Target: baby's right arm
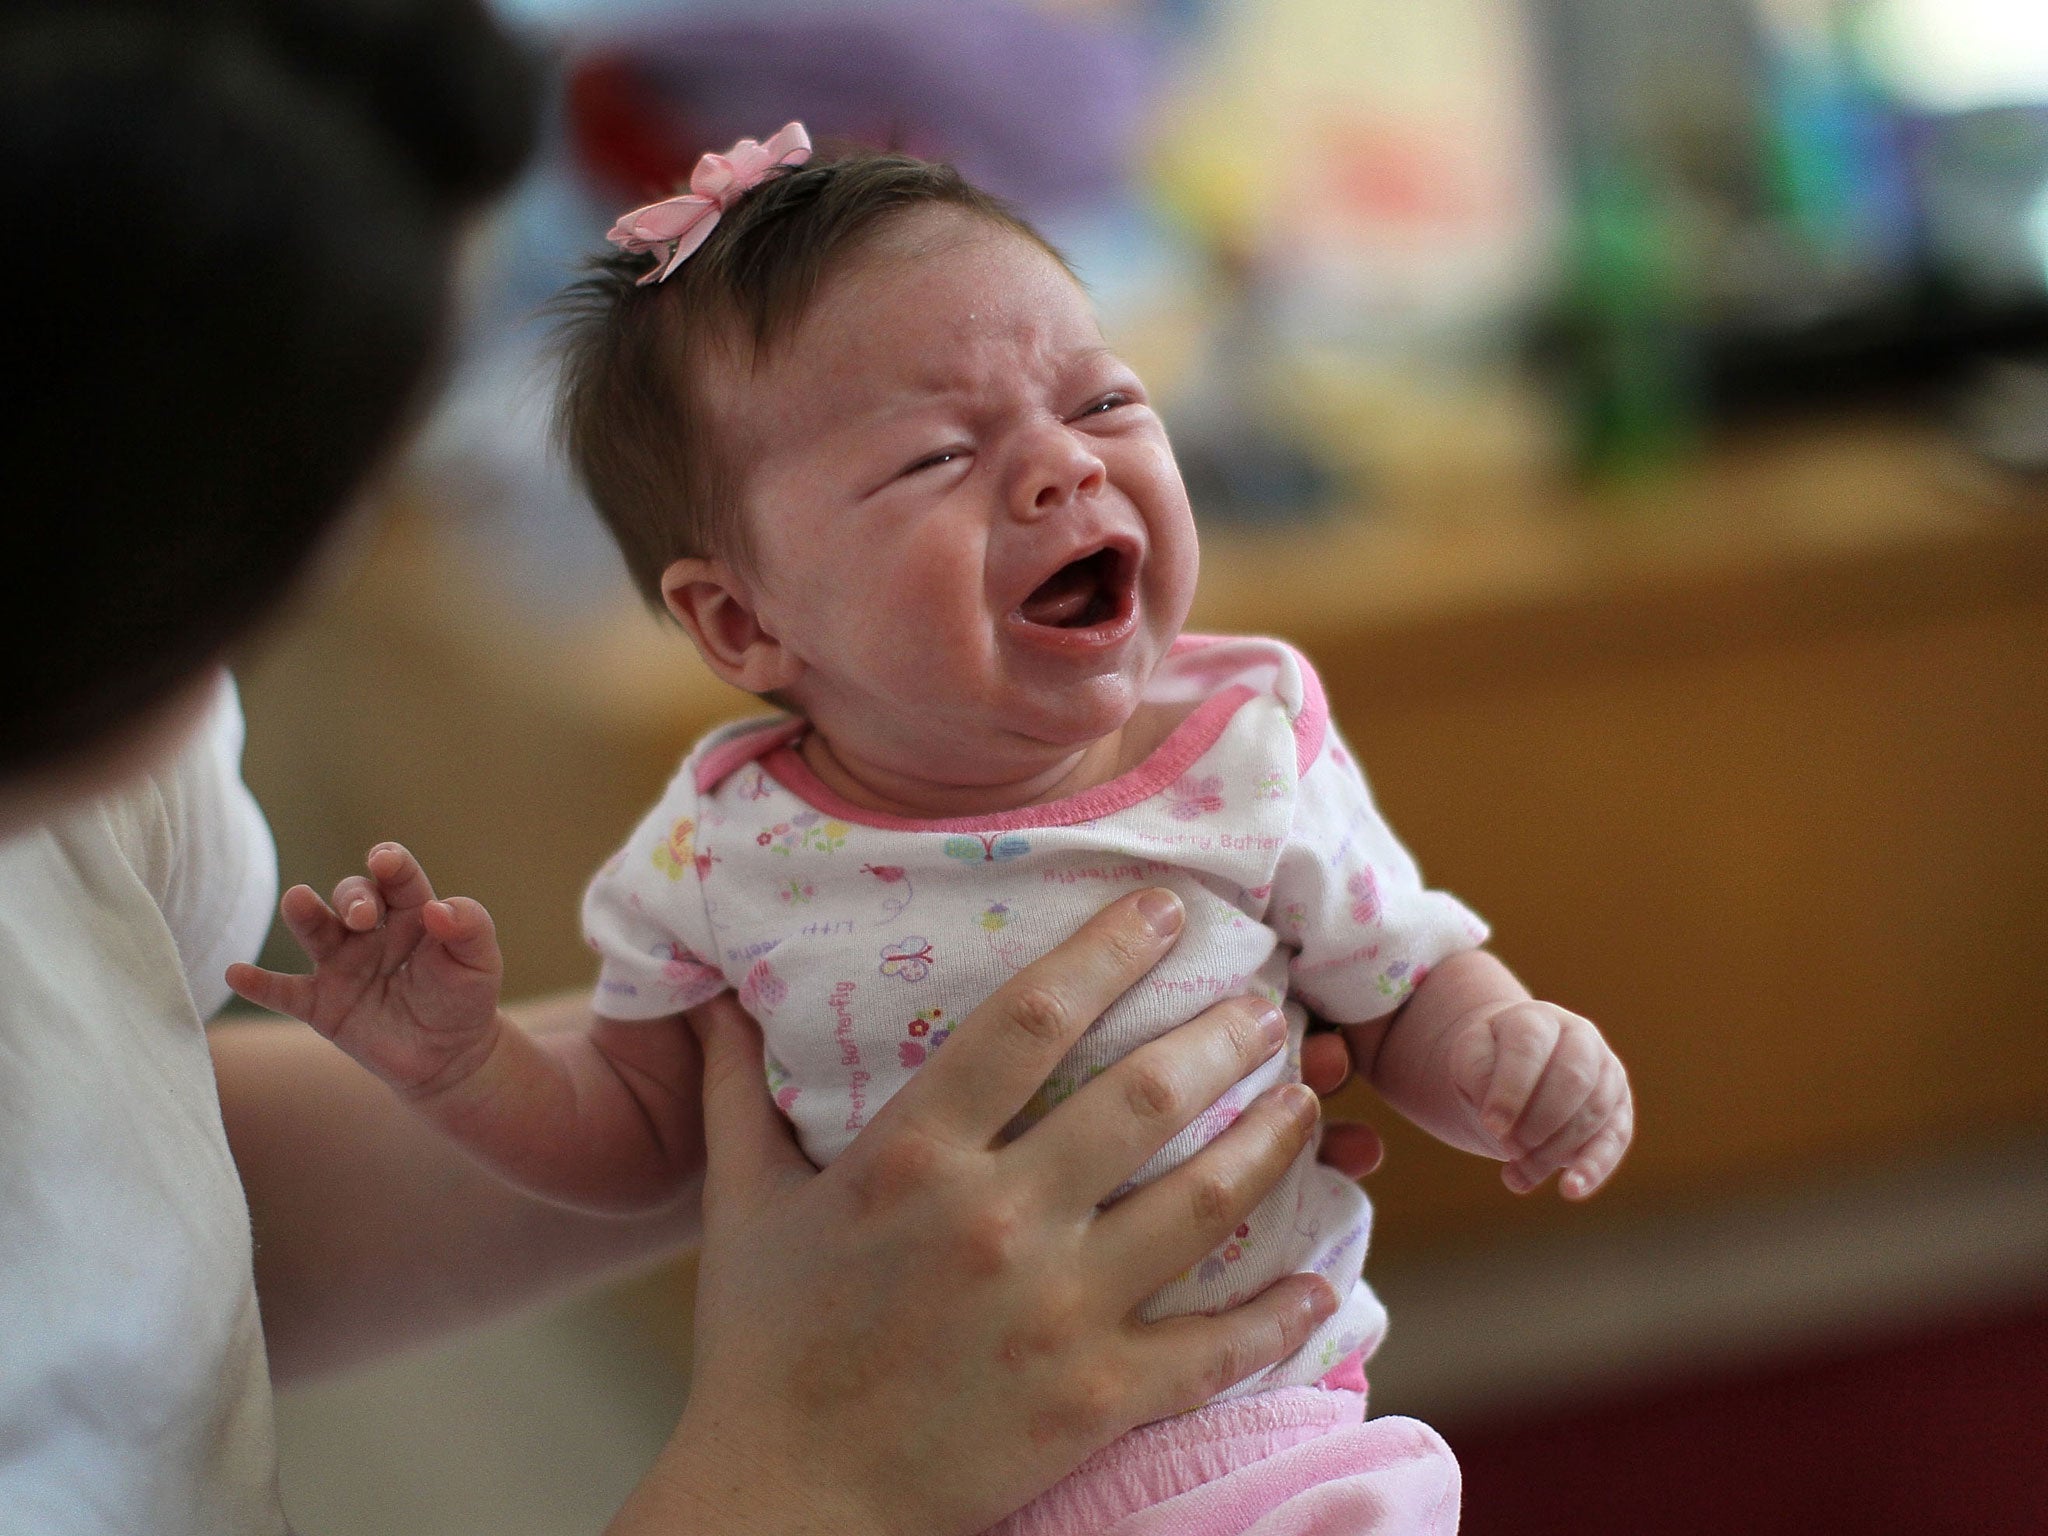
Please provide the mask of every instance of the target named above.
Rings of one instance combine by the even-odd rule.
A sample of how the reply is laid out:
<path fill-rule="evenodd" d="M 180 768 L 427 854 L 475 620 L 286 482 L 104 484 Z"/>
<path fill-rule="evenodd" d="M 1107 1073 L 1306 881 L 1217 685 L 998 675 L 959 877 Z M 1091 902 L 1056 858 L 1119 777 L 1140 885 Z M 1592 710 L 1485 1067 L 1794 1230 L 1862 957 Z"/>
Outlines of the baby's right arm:
<path fill-rule="evenodd" d="M 281 917 L 316 967 L 311 975 L 285 975 L 249 965 L 230 966 L 227 981 L 244 999 L 310 1023 L 477 1159 L 510 1182 L 551 1200 L 603 1212 L 647 1211 L 670 1205 L 690 1191 L 704 1161 L 700 1094 L 701 1062 L 694 1037 L 680 1016 L 626 1024 L 593 1014 L 586 1030 L 534 1036 L 521 1029 L 499 1007 L 502 963 L 491 919 L 481 904 L 467 898 L 437 899 L 418 860 L 396 843 L 371 849 L 367 877 L 351 876 L 337 885 L 331 906 L 305 885 L 292 888 L 280 902 Z"/>

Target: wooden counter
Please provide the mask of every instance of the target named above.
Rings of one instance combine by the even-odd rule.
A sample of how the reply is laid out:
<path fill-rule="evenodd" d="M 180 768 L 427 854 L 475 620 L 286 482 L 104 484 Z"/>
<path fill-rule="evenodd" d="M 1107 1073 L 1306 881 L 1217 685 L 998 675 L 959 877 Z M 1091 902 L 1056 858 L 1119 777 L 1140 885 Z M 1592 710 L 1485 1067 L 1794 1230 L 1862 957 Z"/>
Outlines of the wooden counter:
<path fill-rule="evenodd" d="M 1983 480 L 1916 424 L 1869 420 L 1744 441 L 1678 481 L 1589 497 L 1503 487 L 1278 535 L 1206 534 L 1197 628 L 1282 633 L 1309 651 L 1392 823 L 1436 882 L 1456 891 L 1496 925 L 1496 948 L 1541 992 L 1598 1020 L 1630 1064 L 1642 1113 L 1638 1145 L 1613 1190 L 1584 1210 L 1506 1196 L 1489 1167 L 1389 1126 L 1390 1164 L 1375 1180 L 1383 1253 L 1718 1195 L 2048 1116 L 2048 495 Z M 516 991 L 581 982 L 590 972 L 574 928 L 578 890 L 706 724 L 755 706 L 709 679 L 679 639 L 627 603 L 569 624 L 535 625 L 424 518 L 394 518 L 351 581 L 287 632 L 248 678 L 251 780 L 277 822 L 286 878 L 332 882 L 379 836 L 410 840 L 444 889 L 478 895 L 498 914 Z"/>

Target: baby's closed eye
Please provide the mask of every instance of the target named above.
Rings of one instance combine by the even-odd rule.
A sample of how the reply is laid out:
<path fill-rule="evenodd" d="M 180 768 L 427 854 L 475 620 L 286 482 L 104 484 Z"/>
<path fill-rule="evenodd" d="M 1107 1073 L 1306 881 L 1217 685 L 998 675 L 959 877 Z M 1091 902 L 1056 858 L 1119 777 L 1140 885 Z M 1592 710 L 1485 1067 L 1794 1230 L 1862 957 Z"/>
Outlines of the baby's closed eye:
<path fill-rule="evenodd" d="M 1122 408 L 1140 403 L 1133 395 L 1125 391 L 1117 390 L 1100 397 L 1082 409 L 1074 419 L 1103 416 Z"/>

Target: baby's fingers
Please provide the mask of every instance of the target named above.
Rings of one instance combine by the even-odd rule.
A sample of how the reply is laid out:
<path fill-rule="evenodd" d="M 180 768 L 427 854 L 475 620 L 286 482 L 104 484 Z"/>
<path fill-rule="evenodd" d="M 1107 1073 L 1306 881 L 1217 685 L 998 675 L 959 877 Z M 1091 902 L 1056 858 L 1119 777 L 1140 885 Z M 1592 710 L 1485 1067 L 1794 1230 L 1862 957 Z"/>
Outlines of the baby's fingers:
<path fill-rule="evenodd" d="M 1467 1030 L 1454 1045 L 1450 1068 L 1454 1083 L 1473 1106 L 1485 1130 L 1511 1151 L 1510 1142 L 1557 1043 L 1559 1022 L 1543 1004 L 1532 1002 L 1512 1005 L 1495 1014 L 1483 1028 Z"/>
<path fill-rule="evenodd" d="M 1566 1199 L 1583 1200 L 1596 1192 L 1615 1171 L 1632 1138 L 1633 1122 L 1632 1104 L 1625 1104 L 1614 1121 L 1600 1131 L 1567 1170 L 1560 1181 L 1560 1192 Z"/>
<path fill-rule="evenodd" d="M 351 875 L 338 882 L 331 898 L 331 907 L 345 928 L 352 933 L 366 933 L 375 929 L 384 919 L 385 904 L 375 882 L 364 875 Z"/>
<path fill-rule="evenodd" d="M 422 907 L 435 900 L 434 890 L 417 858 L 401 844 L 386 841 L 372 848 L 366 858 L 366 864 L 384 901 L 394 910 L 399 911 Z"/>
<path fill-rule="evenodd" d="M 1518 1193 L 1528 1192 L 1555 1170 L 1565 1170 L 1559 1191 L 1569 1199 L 1581 1199 L 1593 1193 L 1614 1171 L 1633 1136 L 1633 1106 L 1625 1072 L 1617 1058 L 1607 1052 L 1599 1071 L 1598 1080 L 1578 1110 L 1550 1138 L 1503 1169 L 1503 1180 Z"/>
<path fill-rule="evenodd" d="M 418 860 L 403 845 L 388 842 L 375 845 L 366 856 L 367 875 L 349 875 L 336 885 L 332 906 L 350 932 L 368 932 L 376 928 L 389 912 L 411 912 L 435 900 L 433 888 Z"/>
<path fill-rule="evenodd" d="M 227 968 L 224 979 L 234 992 L 259 1008 L 309 1021 L 315 1001 L 315 981 L 311 976 L 276 973 L 245 963 L 234 963 Z"/>
<path fill-rule="evenodd" d="M 1507 1138 L 1510 1152 L 1524 1155 L 1549 1145 L 1576 1124 L 1584 1127 L 1589 1115 L 1597 1117 L 1613 1106 L 1611 1097 L 1602 1098 L 1603 1087 L 1610 1096 L 1615 1084 L 1606 1076 L 1611 1065 L 1617 1072 L 1620 1066 L 1597 1030 L 1589 1021 L 1559 1009 L 1549 1008 L 1553 1026 L 1550 1051 L 1540 1079 Z"/>
<path fill-rule="evenodd" d="M 443 900 L 430 900 L 420 910 L 421 918 L 428 935 L 439 943 L 451 959 L 471 969 L 494 972 L 502 966 L 493 921 L 484 907 L 470 898 L 456 897 Z"/>
<path fill-rule="evenodd" d="M 316 965 L 323 963 L 339 951 L 350 935 L 350 931 L 336 914 L 311 888 L 301 884 L 286 891 L 279 904 L 279 917 L 307 955 Z"/>

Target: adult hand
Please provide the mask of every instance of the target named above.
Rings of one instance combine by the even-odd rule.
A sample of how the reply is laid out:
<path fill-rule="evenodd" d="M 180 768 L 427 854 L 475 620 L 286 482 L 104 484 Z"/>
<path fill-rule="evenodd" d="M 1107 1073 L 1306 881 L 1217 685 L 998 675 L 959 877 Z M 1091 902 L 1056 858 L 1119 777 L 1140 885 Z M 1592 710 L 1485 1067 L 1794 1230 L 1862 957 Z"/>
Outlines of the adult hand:
<path fill-rule="evenodd" d="M 1353 1179 L 1361 1179 L 1376 1170 L 1384 1157 L 1384 1144 L 1374 1127 L 1360 1121 L 1326 1121 L 1318 1151 L 1320 1161 Z M 1333 1027 L 1312 1026 L 1302 1044 L 1300 1062 L 1304 1082 L 1325 1100 L 1336 1094 L 1352 1080 L 1353 1058 L 1346 1037 Z"/>
<path fill-rule="evenodd" d="M 1224 1003 L 1115 1064 L 1012 1143 L 1002 1132 L 1086 1027 L 1170 947 L 1182 915 L 1162 891 L 1121 900 L 979 1007 L 832 1166 L 818 1173 L 803 1157 L 764 1091 L 759 1034 L 729 1002 L 702 1010 L 708 1151 L 692 1395 L 674 1438 L 614 1531 L 945 1535 L 980 1530 L 1043 1489 L 1127 1428 L 1194 1407 L 1237 1379 L 1296 1350 L 1337 1301 L 1320 1276 L 1289 1276 L 1230 1313 L 1140 1322 L 1139 1303 L 1219 1243 L 1271 1187 L 1315 1130 L 1315 1096 L 1298 1084 L 1273 1088 L 1188 1163 L 1103 1210 L 1098 1204 L 1225 1089 L 1283 1046 L 1280 1015 L 1252 998 Z"/>

